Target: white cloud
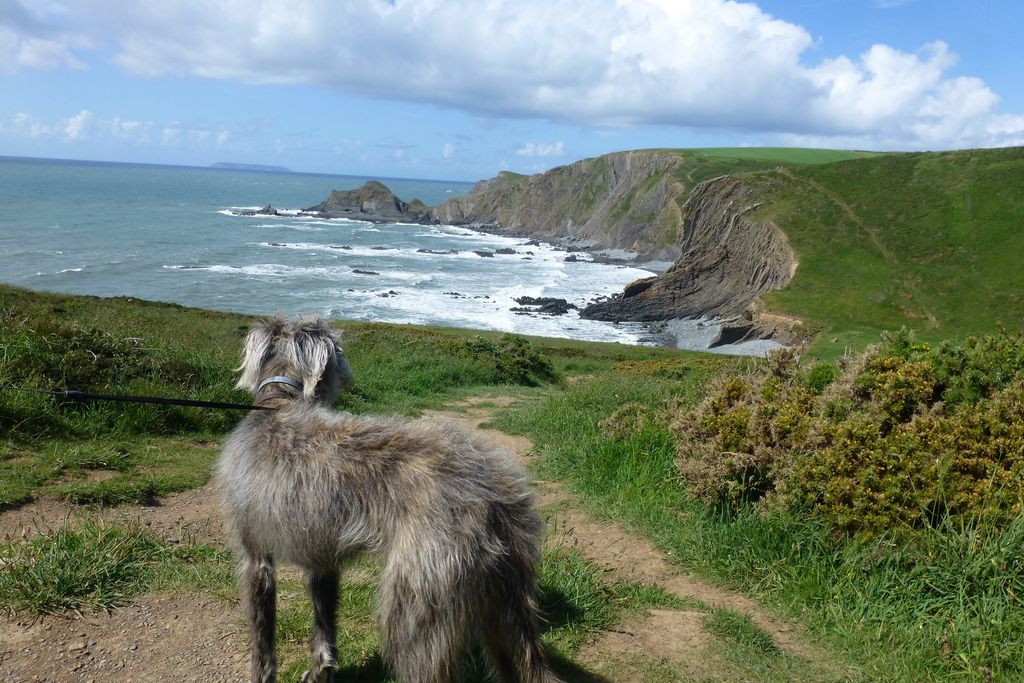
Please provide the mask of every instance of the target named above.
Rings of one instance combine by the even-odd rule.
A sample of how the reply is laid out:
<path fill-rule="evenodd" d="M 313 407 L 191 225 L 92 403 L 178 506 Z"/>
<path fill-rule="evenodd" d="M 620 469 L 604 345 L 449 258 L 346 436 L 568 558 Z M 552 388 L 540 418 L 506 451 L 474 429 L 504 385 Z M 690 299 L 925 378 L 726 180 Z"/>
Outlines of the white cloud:
<path fill-rule="evenodd" d="M 143 143 L 148 142 L 150 138 L 150 134 L 153 124 L 149 122 L 143 122 L 131 120 L 124 120 L 119 117 L 115 117 L 110 123 L 110 133 L 112 137 L 136 143 Z"/>
<path fill-rule="evenodd" d="M 63 127 L 64 133 L 67 139 L 72 140 L 76 140 L 88 137 L 91 130 L 94 117 L 92 113 L 86 110 L 82 110 L 77 114 L 68 119 Z"/>
<path fill-rule="evenodd" d="M 23 69 L 49 70 L 64 66 L 79 69 L 87 68 L 85 63 L 76 56 L 75 51 L 87 49 L 95 45 L 86 32 L 74 27 L 62 27 L 62 18 L 66 13 L 59 3 L 42 1 L 32 3 L 15 0 L 0 3 L 0 72 L 10 73 Z"/>
<path fill-rule="evenodd" d="M 10 130 L 15 134 L 19 136 L 26 136 L 34 139 L 49 136 L 53 134 L 53 128 L 44 124 L 28 113 L 22 112 L 18 112 L 12 118 Z"/>
<path fill-rule="evenodd" d="M 516 151 L 516 155 L 530 157 L 559 157 L 564 155 L 564 143 L 560 141 L 553 144 L 539 144 L 531 142 L 527 143 Z"/>
<path fill-rule="evenodd" d="M 160 124 L 147 121 L 139 121 L 115 117 L 111 119 L 100 119 L 87 109 L 76 114 L 51 123 L 43 121 L 26 112 L 15 113 L 7 122 L 0 121 L 0 134 L 14 138 L 47 139 L 69 143 L 74 143 L 90 140 L 103 140 L 136 145 L 160 144 L 169 147 L 194 150 L 222 149 L 230 146 L 233 139 L 231 130 L 193 125 L 185 125 L 177 121 Z"/>
<path fill-rule="evenodd" d="M 448 143 L 444 143 L 442 150 L 442 155 L 444 159 L 449 159 L 453 157 L 457 150 L 456 144 Z"/>
<path fill-rule="evenodd" d="M 535 118 L 607 128 L 644 125 L 726 129 L 749 133 L 859 141 L 859 147 L 881 139 L 894 147 L 914 148 L 1006 144 L 1015 139 L 1013 114 L 999 111 L 999 98 L 981 79 L 948 75 L 957 57 L 945 43 L 933 42 L 912 53 L 879 44 L 858 55 L 811 61 L 814 38 L 802 26 L 775 18 L 752 3 L 729 0 L 396 0 L 267 0 L 255 6 L 247 0 L 223 0 L 217 3 L 168 3 L 161 0 L 49 0 L 45 16 L 27 9 L 27 0 L 11 5 L 36 19 L 33 29 L 0 16 L 0 56 L 25 54 L 20 63 L 46 67 L 67 63 L 88 44 L 113 44 L 116 63 L 129 72 L 145 76 L 190 76 L 266 84 L 315 84 L 370 97 L 427 102 L 487 116 Z M 876 0 L 877 7 L 893 7 L 908 0 Z M 29 46 L 32 38 L 54 43 Z"/>

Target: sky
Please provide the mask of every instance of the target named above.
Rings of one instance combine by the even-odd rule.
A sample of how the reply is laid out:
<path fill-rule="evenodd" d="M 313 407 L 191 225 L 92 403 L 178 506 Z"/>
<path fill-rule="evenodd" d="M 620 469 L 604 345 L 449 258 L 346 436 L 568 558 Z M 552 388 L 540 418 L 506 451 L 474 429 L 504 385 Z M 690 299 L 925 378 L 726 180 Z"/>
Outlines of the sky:
<path fill-rule="evenodd" d="M 219 162 L 277 165 L 304 172 L 458 180 L 481 180 L 505 170 L 532 174 L 582 158 L 620 150 L 656 147 L 789 146 L 881 150 L 931 150 L 1024 145 L 1023 2 L 1019 0 L 393 0 L 0 0 L 0 155 L 207 166 Z"/>

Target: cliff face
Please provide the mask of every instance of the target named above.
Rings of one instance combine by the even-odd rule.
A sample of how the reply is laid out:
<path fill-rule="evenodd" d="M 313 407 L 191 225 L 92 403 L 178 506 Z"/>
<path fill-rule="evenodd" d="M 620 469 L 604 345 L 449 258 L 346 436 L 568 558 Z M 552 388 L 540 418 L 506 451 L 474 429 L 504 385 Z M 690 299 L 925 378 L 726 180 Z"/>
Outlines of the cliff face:
<path fill-rule="evenodd" d="M 796 259 L 785 235 L 776 225 L 768 221 L 752 221 L 744 216 L 758 206 L 752 189 L 733 177 L 723 176 L 698 184 L 682 208 L 682 224 L 679 244 L 682 254 L 672 267 L 660 276 L 633 283 L 615 298 L 588 306 L 580 316 L 585 318 L 615 321 L 650 321 L 703 316 L 733 318 L 744 312 L 760 295 L 787 286 L 796 270 Z"/>
<path fill-rule="evenodd" d="M 681 253 L 676 245 L 679 220 L 679 199 L 685 188 L 671 174 L 682 162 L 681 154 L 666 151 L 642 150 L 616 153 L 579 161 L 532 177 L 503 173 L 492 179 L 479 182 L 470 192 L 431 209 L 431 216 L 440 223 L 484 225 L 490 230 L 566 242 L 577 242 L 580 246 L 627 249 L 648 258 L 673 259 Z"/>
<path fill-rule="evenodd" d="M 305 210 L 326 218 L 337 218 L 341 217 L 376 222 L 397 222 L 428 223 L 433 221 L 426 206 L 418 200 L 407 203 L 400 199 L 388 188 L 380 182 L 371 180 L 356 190 L 333 190 L 327 200 Z"/>

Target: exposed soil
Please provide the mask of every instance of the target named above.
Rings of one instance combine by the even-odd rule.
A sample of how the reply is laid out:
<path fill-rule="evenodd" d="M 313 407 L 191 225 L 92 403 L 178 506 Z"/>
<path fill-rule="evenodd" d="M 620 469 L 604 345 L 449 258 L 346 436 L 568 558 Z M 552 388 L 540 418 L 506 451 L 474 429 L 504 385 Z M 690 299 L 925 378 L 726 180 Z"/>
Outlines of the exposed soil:
<path fill-rule="evenodd" d="M 3 634 L 0 638 L 0 668 L 4 681 L 15 683 L 26 681 L 102 681 L 139 682 L 165 681 L 212 682 L 245 680 L 248 665 L 241 625 L 234 612 L 222 602 L 208 596 L 192 594 L 176 595 L 159 594 L 143 596 L 110 613 L 89 614 L 81 618 L 48 617 L 34 622 L 9 622 L 3 625 Z"/>
<path fill-rule="evenodd" d="M 244 681 L 247 671 L 247 640 L 237 606 L 203 594 L 149 594 L 109 613 L 62 617 L 49 616 L 34 620 L 0 617 L 0 672 L 4 681 Z M 791 626 L 763 612 L 753 600 L 707 584 L 674 568 L 648 541 L 631 534 L 618 525 L 598 521 L 573 506 L 568 496 L 557 483 L 536 481 L 540 503 L 549 523 L 549 542 L 572 546 L 616 577 L 659 586 L 698 607 L 676 610 L 656 609 L 637 616 L 584 647 L 578 663 L 613 681 L 647 681 L 651 664 L 668 667 L 686 678 L 706 679 L 713 670 L 714 656 L 706 651 L 711 638 L 702 625 L 706 607 L 723 607 L 747 614 L 773 637 L 778 647 L 798 657 L 815 661 L 819 656 Z M 165 539 L 177 541 L 187 534 L 212 542 L 221 538 L 220 512 L 211 485 L 194 490 L 166 497 L 153 507 L 130 506 L 99 511 L 84 510 L 59 500 L 43 498 L 16 509 L 0 512 L 0 539 L 22 538 L 94 515 L 105 520 L 140 523 Z M 452 406 L 451 410 L 427 415 L 463 421 L 476 430 L 491 417 L 494 407 L 512 403 L 509 397 L 477 397 Z M 531 440 L 486 429 L 486 437 L 513 452 L 526 463 L 533 457 Z"/>

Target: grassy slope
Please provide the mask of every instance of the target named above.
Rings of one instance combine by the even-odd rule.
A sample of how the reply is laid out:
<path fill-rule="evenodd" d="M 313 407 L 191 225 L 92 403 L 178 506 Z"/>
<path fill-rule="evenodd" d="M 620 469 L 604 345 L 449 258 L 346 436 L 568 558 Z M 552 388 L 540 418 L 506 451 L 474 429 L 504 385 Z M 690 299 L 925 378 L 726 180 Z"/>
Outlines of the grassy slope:
<path fill-rule="evenodd" d="M 994 331 L 1000 323 L 1013 330 L 1024 328 L 1024 269 L 1019 266 L 1019 254 L 1024 253 L 1024 201 L 1017 190 L 1024 185 L 1024 148 L 909 154 L 791 148 L 709 148 L 672 150 L 684 158 L 672 175 L 685 189 L 680 204 L 696 183 L 725 174 L 740 176 L 760 189 L 763 206 L 753 217 L 772 219 L 787 234 L 800 262 L 794 281 L 785 290 L 765 297 L 771 309 L 805 318 L 819 335 L 812 354 L 828 357 L 877 341 L 880 331 L 908 327 L 921 339 L 930 341 Z M 660 227 L 660 242 L 674 242 L 677 225 Z"/>
<path fill-rule="evenodd" d="M 699 150 L 701 156 L 690 161 L 697 180 L 720 170 L 742 176 L 760 188 L 764 204 L 757 216 L 774 220 L 787 234 L 800 262 L 794 281 L 784 290 L 765 297 L 771 309 L 807 318 L 815 329 L 823 331 L 814 352 L 827 357 L 877 340 L 879 331 L 909 327 L 924 341 L 993 331 L 1000 322 L 1012 330 L 1024 327 L 1024 271 L 1018 260 L 1024 249 L 1024 202 L 1017 191 L 1024 183 L 1024 147 L 937 153 L 872 155 L 868 153 L 773 149 Z"/>

